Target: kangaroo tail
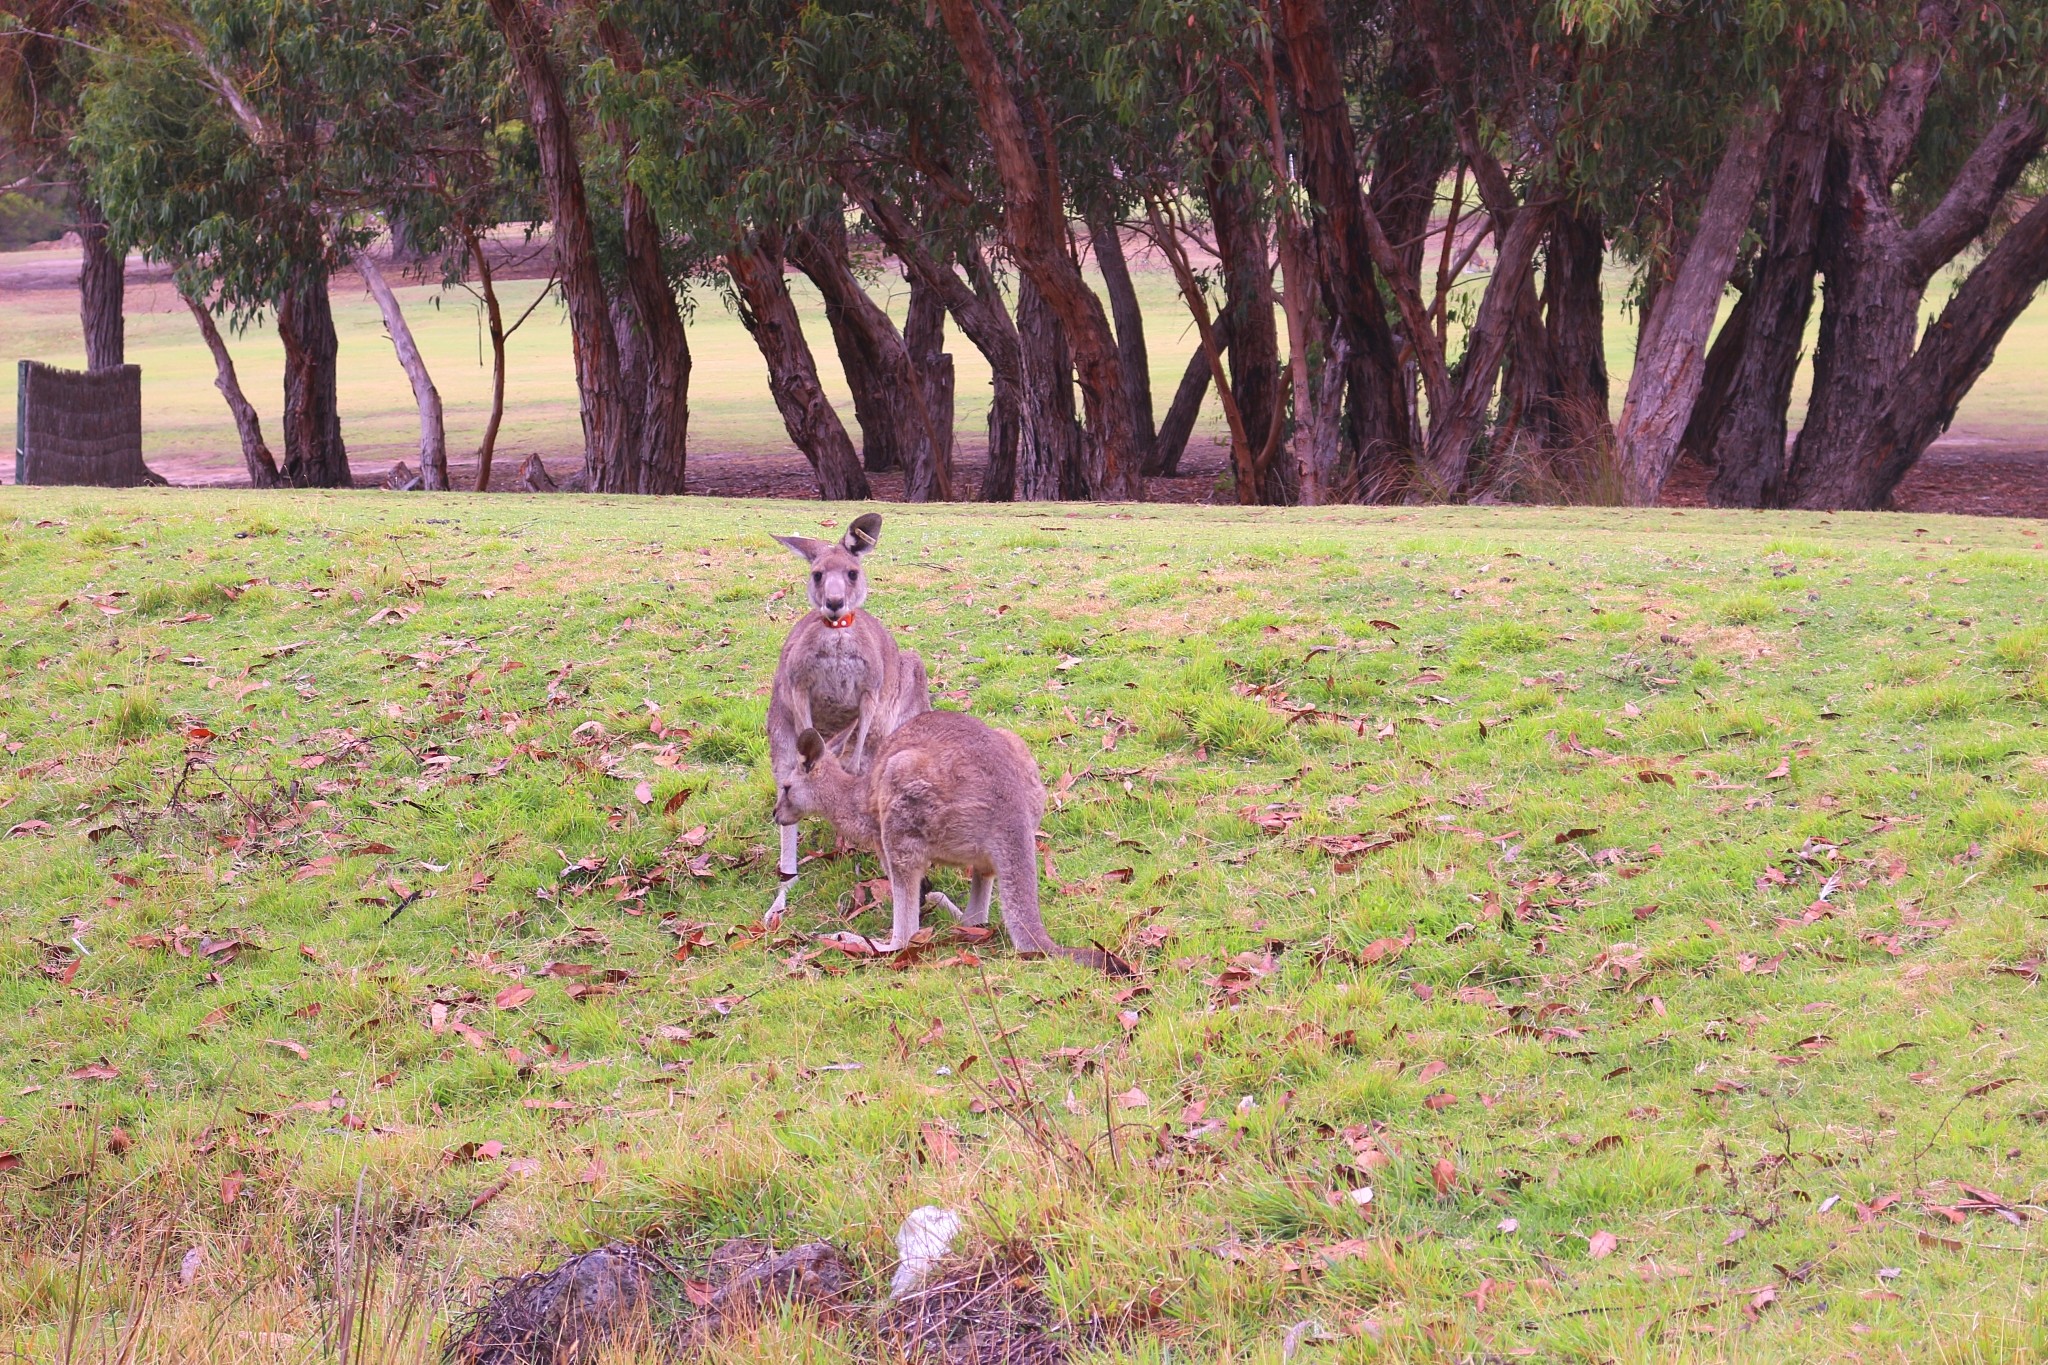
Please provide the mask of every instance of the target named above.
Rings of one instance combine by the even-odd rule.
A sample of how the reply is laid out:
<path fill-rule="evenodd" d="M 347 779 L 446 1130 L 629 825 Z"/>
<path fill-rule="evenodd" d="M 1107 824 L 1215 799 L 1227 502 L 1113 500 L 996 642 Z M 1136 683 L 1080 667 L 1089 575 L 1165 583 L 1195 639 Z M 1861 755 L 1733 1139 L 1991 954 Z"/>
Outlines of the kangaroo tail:
<path fill-rule="evenodd" d="M 1057 944 L 1044 927 L 1039 903 L 1036 855 L 1029 832 L 1024 834 L 994 858 L 1003 925 L 1015 949 L 1020 953 L 1064 957 L 1117 977 L 1135 975 L 1131 965 L 1119 957 L 1100 948 L 1078 949 Z"/>
<path fill-rule="evenodd" d="M 1055 945 L 1047 951 L 1053 954 L 1098 970 L 1111 977 L 1126 978 L 1136 976 L 1135 968 L 1126 960 L 1113 953 L 1098 947 L 1083 949 Z"/>

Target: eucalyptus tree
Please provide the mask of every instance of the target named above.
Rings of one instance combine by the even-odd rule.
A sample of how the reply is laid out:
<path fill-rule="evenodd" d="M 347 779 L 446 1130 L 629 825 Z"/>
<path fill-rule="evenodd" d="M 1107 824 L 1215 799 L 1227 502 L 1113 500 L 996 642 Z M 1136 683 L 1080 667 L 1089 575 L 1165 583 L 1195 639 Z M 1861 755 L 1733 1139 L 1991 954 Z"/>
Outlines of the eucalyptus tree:
<path fill-rule="evenodd" d="M 1790 507 L 1883 507 L 1900 480 L 1953 418 L 1960 401 L 1990 362 L 2001 339 L 2048 277 L 2048 198 L 2023 196 L 2048 144 L 2048 4 L 2025 3 L 1985 6 L 1948 0 L 1870 6 L 1831 126 L 1814 257 L 1826 282 L 1808 412 L 1782 478 L 1767 485 L 1766 499 Z M 1983 248 L 1930 325 L 1920 327 L 1928 291 L 1935 278 L 1976 246 Z"/>
<path fill-rule="evenodd" d="M 0 5 L 0 133 L 28 166 L 21 178 L 31 187 L 66 190 L 75 208 L 81 245 L 80 312 L 88 369 L 119 366 L 125 359 L 125 254 L 118 241 L 110 238 L 105 214 L 89 185 L 75 149 L 84 83 L 91 68 L 94 50 L 118 23 L 121 6 L 114 0 L 5 0 Z"/>
<path fill-rule="evenodd" d="M 677 285 L 687 268 L 658 220 L 636 176 L 639 131 L 617 113 L 600 116 L 593 106 L 592 67 L 633 87 L 649 76 L 649 17 L 630 7 L 589 3 L 557 7 L 530 0 L 486 0 L 523 97 L 551 227 L 557 280 L 568 310 L 586 456 L 581 484 L 594 492 L 681 493 L 685 485 L 690 357 Z M 654 5 L 653 19 L 688 18 L 689 9 Z"/>
<path fill-rule="evenodd" d="M 529 237 L 545 224 L 536 153 L 505 52 L 482 0 L 447 0 L 414 8 L 394 30 L 405 37 L 405 50 L 383 68 L 378 90 L 364 102 L 365 114 L 347 166 L 355 193 L 374 206 L 390 232 L 395 255 L 438 261 L 443 286 L 469 290 L 482 309 L 491 352 L 491 405 L 475 452 L 477 492 L 490 487 L 496 442 L 505 411 L 507 341 L 554 288 L 551 278 L 520 317 L 507 322 L 497 287 L 490 243 L 495 232 L 508 225 L 524 225 Z"/>
<path fill-rule="evenodd" d="M 102 49 L 87 87 L 77 141 L 115 240 L 172 265 L 184 297 L 241 326 L 272 310 L 285 352 L 284 457 L 273 474 L 263 467 L 263 451 L 237 413 L 253 482 L 306 486 L 347 486 L 351 479 L 336 401 L 337 339 L 328 294 L 330 273 L 370 238 L 369 228 L 334 219 L 321 192 L 319 130 L 311 102 L 280 98 L 261 139 L 230 108 L 218 75 L 195 52 L 195 35 L 140 27 Z M 274 99 L 279 90 L 258 88 Z"/>

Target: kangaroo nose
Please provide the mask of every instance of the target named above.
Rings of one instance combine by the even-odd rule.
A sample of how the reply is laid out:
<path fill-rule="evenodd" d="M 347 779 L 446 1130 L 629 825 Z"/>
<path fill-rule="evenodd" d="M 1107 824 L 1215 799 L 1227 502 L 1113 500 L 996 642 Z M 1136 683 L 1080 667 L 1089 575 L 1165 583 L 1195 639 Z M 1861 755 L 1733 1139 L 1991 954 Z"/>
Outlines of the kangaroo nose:
<path fill-rule="evenodd" d="M 844 599 L 840 597 L 827 597 L 824 602 L 829 613 L 836 614 L 840 612 L 844 604 Z"/>

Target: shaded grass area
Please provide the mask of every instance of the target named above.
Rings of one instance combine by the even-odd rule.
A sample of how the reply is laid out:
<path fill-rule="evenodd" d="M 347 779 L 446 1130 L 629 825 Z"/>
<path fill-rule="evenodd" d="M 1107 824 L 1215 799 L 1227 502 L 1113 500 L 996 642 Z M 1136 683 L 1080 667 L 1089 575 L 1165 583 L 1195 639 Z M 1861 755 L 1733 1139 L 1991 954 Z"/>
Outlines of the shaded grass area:
<path fill-rule="evenodd" d="M 939 699 L 1020 731 L 1053 789 L 1043 896 L 1054 936 L 1118 949 L 1143 971 L 1127 984 L 940 933 L 912 960 L 875 963 L 820 950 L 811 933 L 885 930 L 870 857 L 812 861 L 779 932 L 755 924 L 775 889 L 762 720 L 775 651 L 801 600 L 795 564 L 766 534 L 835 527 L 844 511 L 800 504 L 7 490 L 0 505 L 0 1181 L 0 1339 L 31 1360 L 135 1331 L 137 1359 L 332 1359 L 341 1321 L 412 1360 L 476 1285 L 612 1238 L 650 1237 L 681 1265 L 730 1237 L 834 1241 L 873 1283 L 887 1281 L 901 1217 L 927 1202 L 963 1210 L 977 1246 L 1028 1245 L 1064 1320 L 1118 1324 L 1089 1358 L 1278 1360 L 1291 1331 L 1301 1359 L 1837 1357 L 2028 1359 L 2048 1348 L 2036 1266 L 2048 1151 L 2037 977 L 2048 943 L 2048 655 L 2040 526 L 1933 518 L 1449 509 L 948 508 L 887 513 L 870 605 L 926 658 Z M 857 1339 L 790 1317 L 719 1347 L 719 1359 L 857 1359 Z"/>

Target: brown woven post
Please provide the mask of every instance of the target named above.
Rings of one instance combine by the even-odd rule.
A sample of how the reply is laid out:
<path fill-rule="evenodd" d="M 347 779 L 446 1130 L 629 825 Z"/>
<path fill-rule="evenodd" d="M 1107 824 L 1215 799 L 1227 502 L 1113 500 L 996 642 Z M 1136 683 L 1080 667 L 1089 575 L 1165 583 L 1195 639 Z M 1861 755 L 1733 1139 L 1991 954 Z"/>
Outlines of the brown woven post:
<path fill-rule="evenodd" d="M 144 464 L 141 451 L 140 367 L 131 364 L 94 371 L 70 371 L 24 359 L 18 365 L 16 484 L 64 484 L 121 487 L 167 483 Z"/>

